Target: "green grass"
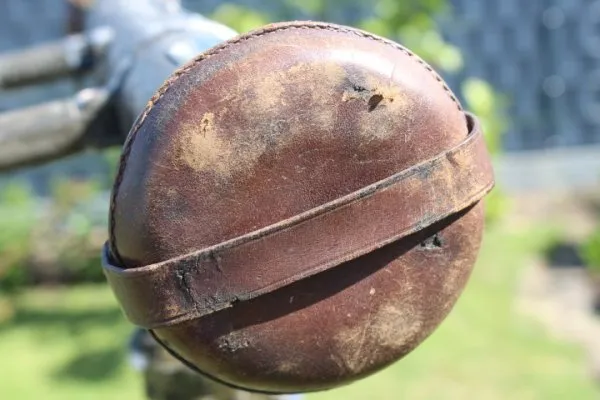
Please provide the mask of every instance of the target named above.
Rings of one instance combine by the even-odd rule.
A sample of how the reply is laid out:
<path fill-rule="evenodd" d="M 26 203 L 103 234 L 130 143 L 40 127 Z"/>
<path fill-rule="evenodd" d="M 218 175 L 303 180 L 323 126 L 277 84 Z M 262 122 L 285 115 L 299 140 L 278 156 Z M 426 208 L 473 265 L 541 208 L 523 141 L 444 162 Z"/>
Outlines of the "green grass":
<path fill-rule="evenodd" d="M 598 399 L 600 394 L 586 372 L 584 355 L 578 347 L 553 340 L 539 324 L 519 314 L 515 307 L 515 296 L 519 273 L 533 254 L 541 248 L 547 236 L 544 232 L 515 233 L 497 229 L 487 234 L 479 261 L 471 281 L 452 314 L 426 342 L 402 361 L 374 376 L 344 388 L 308 396 L 312 400 L 357 399 L 435 399 L 500 399 Z M 17 310 L 12 320 L 0 325 L 0 399 L 42 399 L 46 400 L 115 399 L 142 399 L 142 382 L 139 376 L 129 369 L 125 356 L 125 344 L 131 328 L 121 315 L 108 289 L 102 285 L 78 287 L 66 290 L 31 290 L 16 298 Z"/>
<path fill-rule="evenodd" d="M 13 320 L 0 326 L 0 399 L 27 399 L 62 400 L 75 399 L 88 400 L 125 399 L 130 400 L 143 399 L 141 378 L 129 368 L 126 357 L 126 342 L 131 332 L 131 327 L 121 314 L 106 285 L 88 286 L 57 290 L 41 289 L 27 291 L 16 300 L 17 307 Z"/>

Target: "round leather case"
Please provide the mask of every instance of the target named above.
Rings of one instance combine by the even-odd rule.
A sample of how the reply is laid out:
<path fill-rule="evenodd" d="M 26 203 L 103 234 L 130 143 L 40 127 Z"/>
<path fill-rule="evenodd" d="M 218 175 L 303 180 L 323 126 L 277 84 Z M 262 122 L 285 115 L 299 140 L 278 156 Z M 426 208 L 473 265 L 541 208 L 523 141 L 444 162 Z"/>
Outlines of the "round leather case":
<path fill-rule="evenodd" d="M 483 227 L 482 197 L 494 186 L 492 170 L 477 119 L 466 113 L 444 81 L 421 59 L 398 44 L 359 30 L 325 23 L 297 22 L 270 25 L 209 50 L 174 73 L 152 98 L 128 136 L 113 192 L 110 216 L 110 241 L 105 250 L 104 267 L 108 280 L 131 321 L 150 330 L 163 346 L 197 371 L 234 387 L 272 393 L 303 392 L 332 388 L 366 376 L 403 357 L 425 339 L 447 315 L 464 287 L 478 253 Z"/>

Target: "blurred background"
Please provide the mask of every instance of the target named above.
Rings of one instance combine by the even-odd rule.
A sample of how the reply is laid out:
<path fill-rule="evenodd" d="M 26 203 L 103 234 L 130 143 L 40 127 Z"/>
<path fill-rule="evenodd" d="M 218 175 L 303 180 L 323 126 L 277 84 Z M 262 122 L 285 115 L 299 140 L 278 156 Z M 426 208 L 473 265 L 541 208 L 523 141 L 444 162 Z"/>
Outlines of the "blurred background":
<path fill-rule="evenodd" d="M 316 399 L 600 399 L 600 0 L 376 0 L 369 2 L 358 0 L 183 0 L 183 6 L 243 32 L 274 21 L 301 19 L 320 20 L 355 26 L 395 40 L 419 54 L 444 76 L 466 107 L 481 117 L 497 171 L 498 187 L 488 200 L 487 231 L 481 254 L 469 285 L 448 320 L 422 345 L 402 361 L 372 377 L 345 388 L 306 397 Z M 0 399 L 144 399 L 143 377 L 130 366 L 127 346 L 133 327 L 124 319 L 102 276 L 98 254 L 107 234 L 108 198 L 121 148 L 112 148 L 99 152 L 86 152 L 36 168 L 23 168 L 0 175 Z M 81 28 L 82 22 L 70 11 L 73 4 L 87 6 L 92 0 L 0 0 L 0 53 L 60 38 Z M 0 92 L 0 112 L 71 94 L 87 85 L 84 77 Z"/>

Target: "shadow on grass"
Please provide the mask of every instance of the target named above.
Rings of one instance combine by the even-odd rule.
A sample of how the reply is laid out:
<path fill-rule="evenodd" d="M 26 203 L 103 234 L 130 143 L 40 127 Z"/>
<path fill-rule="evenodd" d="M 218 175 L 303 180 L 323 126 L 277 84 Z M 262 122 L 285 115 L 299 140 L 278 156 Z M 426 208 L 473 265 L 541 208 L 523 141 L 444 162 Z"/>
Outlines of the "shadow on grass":
<path fill-rule="evenodd" d="M 90 351 L 79 354 L 68 362 L 62 368 L 55 372 L 54 377 L 60 380 L 91 381 L 102 381 L 110 378 L 114 376 L 120 368 L 124 360 L 124 354 L 122 350 L 118 348 L 108 348 L 110 349 Z"/>
<path fill-rule="evenodd" d="M 29 308 L 22 308 L 17 305 L 14 316 L 11 319 L 0 324 L 0 332 L 12 329 L 16 327 L 27 328 L 35 332 L 42 334 L 50 331 L 61 332 L 67 335 L 76 336 L 87 330 L 95 326 L 113 326 L 122 322 L 124 317 L 118 308 L 113 308 L 76 311 L 72 310 Z"/>
<path fill-rule="evenodd" d="M 584 264 L 578 249 L 578 244 L 575 243 L 559 241 L 548 248 L 545 252 L 545 258 L 547 263 L 550 268 L 583 268 Z"/>

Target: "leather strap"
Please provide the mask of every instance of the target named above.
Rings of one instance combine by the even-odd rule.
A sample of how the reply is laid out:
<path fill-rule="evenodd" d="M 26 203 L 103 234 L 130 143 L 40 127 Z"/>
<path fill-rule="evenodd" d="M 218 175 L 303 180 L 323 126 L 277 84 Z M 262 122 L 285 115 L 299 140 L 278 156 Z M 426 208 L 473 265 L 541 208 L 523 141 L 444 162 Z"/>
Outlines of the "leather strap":
<path fill-rule="evenodd" d="M 107 245 L 103 252 L 103 267 L 109 282 L 130 321 L 143 327 L 151 329 L 168 326 L 201 317 L 269 292 L 356 258 L 416 232 L 477 202 L 491 190 L 494 184 L 493 170 L 478 122 L 473 116 L 467 115 L 471 133 L 457 146 L 433 158 L 336 200 L 281 222 L 219 244 L 180 257 L 155 264 L 131 269 L 120 268 L 111 264 Z"/>

